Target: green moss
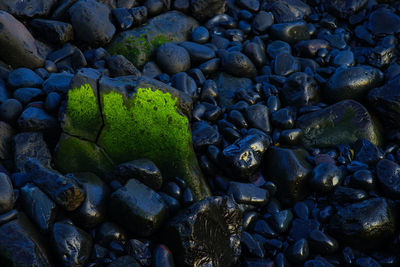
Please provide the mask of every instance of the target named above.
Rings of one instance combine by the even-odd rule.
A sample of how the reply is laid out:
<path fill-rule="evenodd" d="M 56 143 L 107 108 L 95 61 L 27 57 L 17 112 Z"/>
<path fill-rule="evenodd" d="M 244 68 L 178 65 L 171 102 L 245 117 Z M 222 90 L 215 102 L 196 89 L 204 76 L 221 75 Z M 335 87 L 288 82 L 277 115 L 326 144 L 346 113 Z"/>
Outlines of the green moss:
<path fill-rule="evenodd" d="M 68 96 L 66 110 L 64 114 L 63 119 L 62 125 L 64 132 L 68 133 L 68 134 L 81 137 L 91 141 L 95 141 L 98 133 L 102 125 L 101 115 L 98 104 L 97 99 L 93 90 L 89 84 L 85 84 L 78 88 L 71 89 L 68 93 Z"/>
<path fill-rule="evenodd" d="M 55 151 L 55 161 L 57 169 L 64 173 L 73 172 L 91 172 L 108 181 L 109 177 L 108 175 L 116 167 L 112 161 L 104 151 L 94 143 L 70 136 L 66 134 L 62 134 Z"/>
<path fill-rule="evenodd" d="M 160 34 L 155 36 L 150 37 L 149 30 L 143 29 L 136 37 L 132 36 L 126 37 L 122 37 L 122 39 L 114 42 L 108 47 L 108 52 L 112 54 L 119 54 L 123 55 L 137 66 L 141 66 L 150 58 L 155 50 L 162 44 L 172 40 L 166 36 Z"/>

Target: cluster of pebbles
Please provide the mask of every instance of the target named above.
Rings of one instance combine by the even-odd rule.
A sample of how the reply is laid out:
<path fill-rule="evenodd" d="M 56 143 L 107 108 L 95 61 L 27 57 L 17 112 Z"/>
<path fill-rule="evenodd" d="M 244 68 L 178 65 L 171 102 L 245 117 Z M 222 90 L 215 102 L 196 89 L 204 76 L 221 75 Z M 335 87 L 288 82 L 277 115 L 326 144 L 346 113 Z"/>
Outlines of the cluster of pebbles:
<path fill-rule="evenodd" d="M 212 266 L 400 266 L 400 164 L 400 66 L 398 60 L 400 25 L 400 2 L 381 0 L 38 0 L 26 1 L 0 0 L 0 266 Z M 103 180 L 92 173 L 62 173 L 54 166 L 54 151 L 61 134 L 60 115 L 69 90 L 86 82 L 95 82 L 99 87 L 131 91 L 135 84 L 144 80 L 160 87 L 175 88 L 191 98 L 193 108 L 189 111 L 193 145 L 199 164 L 213 195 L 198 202 L 184 179 L 165 177 L 153 162 L 147 159 L 138 159 L 118 165 L 110 180 Z"/>

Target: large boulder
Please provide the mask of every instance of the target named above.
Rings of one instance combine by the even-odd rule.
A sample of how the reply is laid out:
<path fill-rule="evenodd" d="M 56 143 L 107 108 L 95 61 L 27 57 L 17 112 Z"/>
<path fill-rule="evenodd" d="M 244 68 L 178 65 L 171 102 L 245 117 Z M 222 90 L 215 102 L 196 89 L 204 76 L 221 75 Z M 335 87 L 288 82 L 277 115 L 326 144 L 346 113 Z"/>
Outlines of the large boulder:
<path fill-rule="evenodd" d="M 39 54 L 33 37 L 24 25 L 7 12 L 0 10 L 0 59 L 15 68 L 20 67 L 25 67 L 33 69 L 41 67 L 44 65 L 44 59 Z"/>
<path fill-rule="evenodd" d="M 171 11 L 150 19 L 147 24 L 137 28 L 119 33 L 113 41 L 108 47 L 108 51 L 112 54 L 121 54 L 134 63 L 134 65 L 140 67 L 150 59 L 154 54 L 157 48 L 162 44 L 169 41 L 178 42 L 188 41 L 192 30 L 198 26 L 198 22 L 192 18 L 176 11 Z"/>
<path fill-rule="evenodd" d="M 0 10 L 4 10 L 13 15 L 19 17 L 26 17 L 31 18 L 39 16 L 47 16 L 51 10 L 57 2 L 57 0 L 46 0 L 24 1 L 6 0 L 2 0 L 0 3 Z"/>
<path fill-rule="evenodd" d="M 232 198 L 216 196 L 218 197 L 210 197 L 194 204 L 169 221 L 164 232 L 164 239 L 169 248 L 171 249 L 179 262 L 179 266 L 234 266 L 241 252 L 240 247 L 240 239 L 242 231 L 242 222 L 243 218 L 241 210 Z"/>
<path fill-rule="evenodd" d="M 353 100 L 344 100 L 321 110 L 306 114 L 298 118 L 296 123 L 298 128 L 301 128 L 303 132 L 302 142 L 305 147 L 332 147 L 341 144 L 351 144 L 355 142 L 360 138 L 364 138 L 375 144 L 379 145 L 381 142 L 381 135 L 371 116 L 363 105 Z"/>
<path fill-rule="evenodd" d="M 125 88 L 117 91 L 107 87 L 102 89 L 101 80 L 98 96 L 88 84 L 84 86 L 70 90 L 68 96 L 68 102 L 74 103 L 73 107 L 68 103 L 62 124 L 65 130 L 72 135 L 62 134 L 55 155 L 55 162 L 62 172 L 92 172 L 103 178 L 110 177 L 106 174 L 113 168 L 114 164 L 121 164 L 135 159 L 146 158 L 154 162 L 165 178 L 179 177 L 185 180 L 198 200 L 210 195 L 210 191 L 202 175 L 193 149 L 188 119 L 180 113 L 178 106 L 183 106 L 188 113 L 191 108 L 191 100 L 185 99 L 183 94 L 173 88 L 162 90 L 163 84 L 156 84 L 145 89 L 135 87 L 133 96 L 129 97 Z M 139 81 L 140 85 L 150 84 L 145 80 Z M 90 110 L 83 108 L 81 106 L 90 107 Z M 87 127 L 90 123 L 94 127 Z M 100 110 L 97 103 L 101 105 Z"/>

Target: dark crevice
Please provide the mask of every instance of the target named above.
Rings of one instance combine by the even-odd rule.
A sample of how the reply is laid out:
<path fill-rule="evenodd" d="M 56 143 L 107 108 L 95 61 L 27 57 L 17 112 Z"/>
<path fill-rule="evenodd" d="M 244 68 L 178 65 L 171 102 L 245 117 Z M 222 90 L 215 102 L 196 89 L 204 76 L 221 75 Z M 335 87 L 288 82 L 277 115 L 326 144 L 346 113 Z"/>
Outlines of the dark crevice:
<path fill-rule="evenodd" d="M 102 73 L 96 82 L 97 97 L 98 107 L 99 107 L 102 124 L 98 132 L 95 141 L 96 146 L 98 143 L 99 138 L 101 133 L 105 126 L 105 123 L 102 111 L 100 91 L 99 89 L 100 87 L 100 81 L 103 75 Z"/>

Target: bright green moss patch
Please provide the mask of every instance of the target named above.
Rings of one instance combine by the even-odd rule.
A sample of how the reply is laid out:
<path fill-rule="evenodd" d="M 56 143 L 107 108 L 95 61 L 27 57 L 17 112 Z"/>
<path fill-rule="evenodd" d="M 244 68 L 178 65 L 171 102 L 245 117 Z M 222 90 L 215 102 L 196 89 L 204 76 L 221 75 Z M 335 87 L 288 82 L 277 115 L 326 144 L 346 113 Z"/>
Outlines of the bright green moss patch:
<path fill-rule="evenodd" d="M 87 84 L 79 89 L 70 91 L 68 97 L 67 110 L 70 115 L 69 120 L 70 125 L 78 126 L 74 131 L 74 136 L 87 138 L 87 133 L 94 131 L 98 137 L 97 143 L 83 140 L 63 133 L 57 146 L 55 159 L 57 167 L 63 172 L 82 172 L 87 171 L 92 172 L 102 177 L 112 169 L 114 165 L 141 158 L 147 158 L 153 161 L 161 171 L 164 177 L 168 178 L 177 176 L 185 180 L 198 200 L 210 195 L 210 191 L 202 176 L 193 148 L 188 118 L 180 113 L 177 106 L 177 98 L 172 97 L 170 93 L 165 93 L 161 91 L 148 88 L 138 90 L 132 97 L 125 99 L 122 95 L 115 91 L 100 94 L 102 106 L 100 110 L 97 105 L 98 99 L 91 93 Z M 93 121 L 98 117 L 105 123 L 101 129 Z"/>
<path fill-rule="evenodd" d="M 93 90 L 89 84 L 85 84 L 78 88 L 71 89 L 68 93 L 67 105 L 63 116 L 62 127 L 64 131 L 69 134 L 74 136 L 78 136 L 91 141 L 95 141 L 98 133 L 102 125 L 101 115 L 98 104 L 97 99 Z"/>

